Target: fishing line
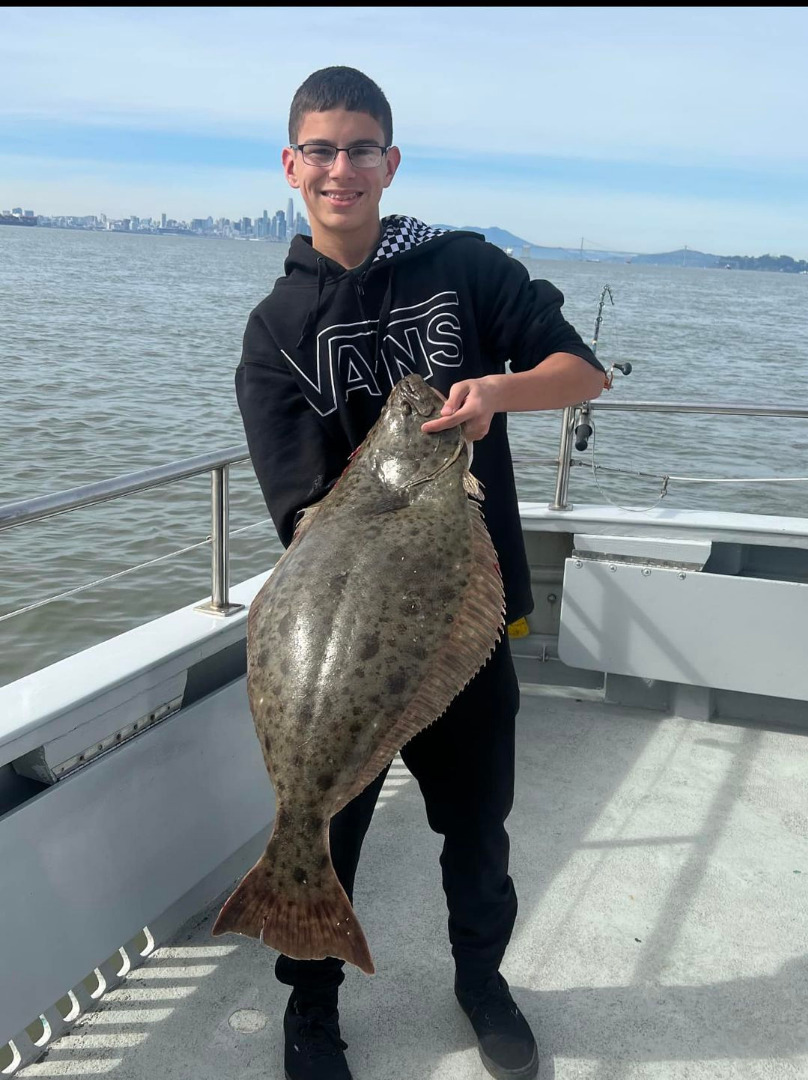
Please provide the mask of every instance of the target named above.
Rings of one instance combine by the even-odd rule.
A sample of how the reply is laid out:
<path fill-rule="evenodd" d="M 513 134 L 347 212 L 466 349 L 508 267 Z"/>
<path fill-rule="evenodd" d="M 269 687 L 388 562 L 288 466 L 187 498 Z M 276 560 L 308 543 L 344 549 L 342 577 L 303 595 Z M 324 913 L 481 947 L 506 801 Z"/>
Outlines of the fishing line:
<path fill-rule="evenodd" d="M 16 610 L 0 615 L 0 623 L 19 615 L 41 608 L 51 603 L 66 599 L 79 594 L 101 584 L 124 577 L 141 569 L 156 565 L 176 556 L 181 555 L 210 544 L 212 538 L 208 536 L 205 540 L 198 542 L 156 558 L 112 574 L 105 576 L 50 597 L 45 598 Z M 227 533 L 231 538 L 256 527 L 267 524 L 266 519 Z"/>

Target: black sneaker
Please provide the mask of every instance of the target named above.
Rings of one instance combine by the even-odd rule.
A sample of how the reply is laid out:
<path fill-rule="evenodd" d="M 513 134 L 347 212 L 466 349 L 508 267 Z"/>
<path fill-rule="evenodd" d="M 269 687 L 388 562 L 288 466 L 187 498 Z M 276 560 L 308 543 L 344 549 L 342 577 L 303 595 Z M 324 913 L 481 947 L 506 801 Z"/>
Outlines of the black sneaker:
<path fill-rule="evenodd" d="M 288 1003 L 284 1017 L 284 1030 L 285 1040 L 284 1063 L 286 1080 L 353 1080 L 344 1054 L 347 1044 L 340 1038 L 338 1009 L 325 1004 L 312 1004 L 304 1002 L 296 1002 L 293 996 Z"/>
<path fill-rule="evenodd" d="M 466 988 L 455 987 L 455 992 L 461 1006 L 471 1022 L 478 1039 L 480 1057 L 487 1071 L 498 1080 L 531 1080 L 537 1076 L 539 1064 L 537 1045 L 527 1022 L 510 995 L 508 984 L 501 975 L 495 974 L 478 987 Z"/>

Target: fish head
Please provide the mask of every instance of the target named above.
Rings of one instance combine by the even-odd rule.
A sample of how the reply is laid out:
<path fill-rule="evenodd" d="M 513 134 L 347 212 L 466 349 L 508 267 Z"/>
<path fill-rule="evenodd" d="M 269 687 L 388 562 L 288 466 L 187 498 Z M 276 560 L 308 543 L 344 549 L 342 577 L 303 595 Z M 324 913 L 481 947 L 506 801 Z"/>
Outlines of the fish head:
<path fill-rule="evenodd" d="M 380 416 L 367 440 L 370 464 L 387 487 L 402 490 L 422 484 L 444 472 L 457 461 L 461 472 L 467 470 L 470 460 L 470 443 L 465 437 L 462 425 L 434 433 L 426 433 L 421 430 L 423 423 L 439 417 L 446 399 L 439 391 L 428 385 L 420 375 L 410 373 L 394 386 Z"/>

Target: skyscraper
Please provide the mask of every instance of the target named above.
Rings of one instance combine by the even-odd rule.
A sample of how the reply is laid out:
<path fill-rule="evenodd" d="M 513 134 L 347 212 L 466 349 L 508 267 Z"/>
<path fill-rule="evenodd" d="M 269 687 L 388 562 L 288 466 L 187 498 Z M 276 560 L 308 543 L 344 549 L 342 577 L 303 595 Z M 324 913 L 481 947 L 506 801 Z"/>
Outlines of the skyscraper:
<path fill-rule="evenodd" d="M 294 233 L 294 222 L 295 224 L 293 199 L 291 196 L 288 201 L 288 205 L 286 217 L 287 227 L 287 236 L 290 241 Z"/>

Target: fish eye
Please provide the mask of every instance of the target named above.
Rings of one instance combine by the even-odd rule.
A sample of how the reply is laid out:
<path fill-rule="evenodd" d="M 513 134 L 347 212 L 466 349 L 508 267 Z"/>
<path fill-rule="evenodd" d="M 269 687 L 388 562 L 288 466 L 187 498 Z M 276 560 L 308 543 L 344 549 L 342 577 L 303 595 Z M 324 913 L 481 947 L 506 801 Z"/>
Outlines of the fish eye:
<path fill-rule="evenodd" d="M 407 416 L 411 415 L 412 411 L 412 407 L 408 401 L 404 401 L 401 406 L 403 415 Z"/>

